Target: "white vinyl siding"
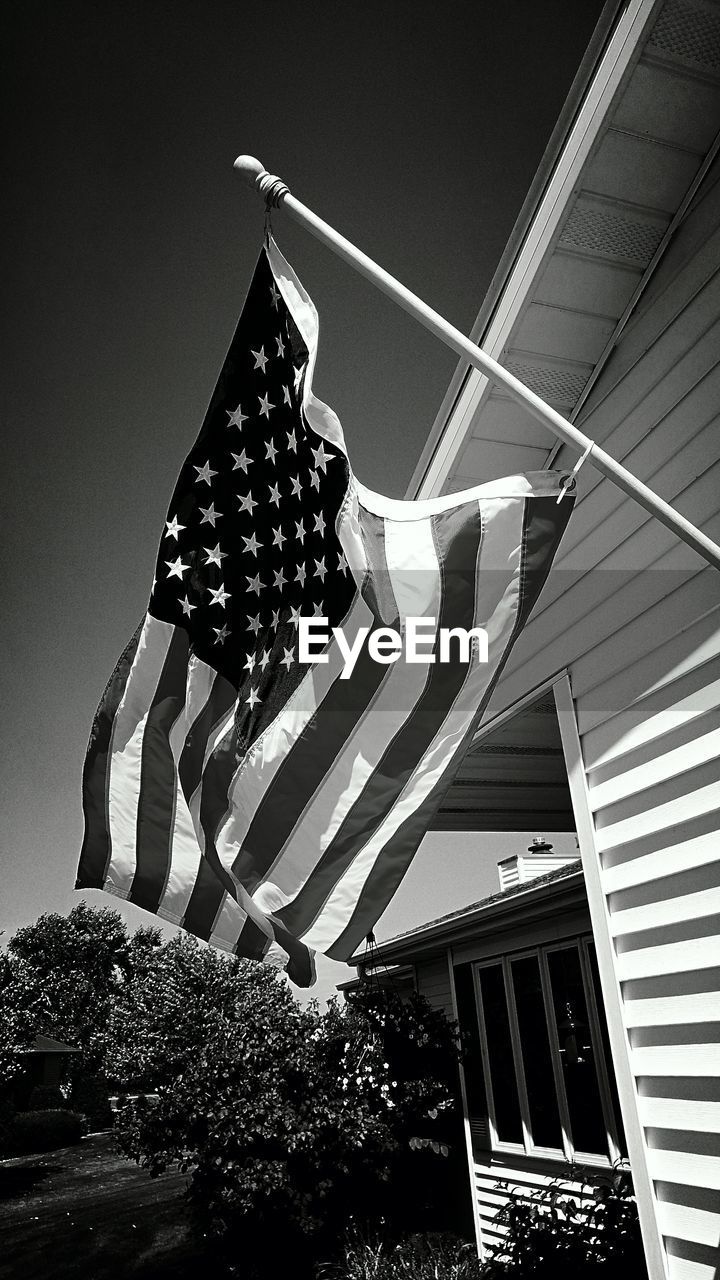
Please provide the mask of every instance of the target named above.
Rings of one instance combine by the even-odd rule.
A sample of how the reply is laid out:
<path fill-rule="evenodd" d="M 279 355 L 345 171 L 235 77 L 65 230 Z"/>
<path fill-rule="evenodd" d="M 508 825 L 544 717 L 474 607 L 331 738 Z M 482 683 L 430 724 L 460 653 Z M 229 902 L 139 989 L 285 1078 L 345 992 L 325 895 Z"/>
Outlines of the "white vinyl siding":
<path fill-rule="evenodd" d="M 602 918 L 607 938 L 635 1101 L 643 1137 L 639 1151 L 654 1189 L 654 1213 L 664 1239 L 669 1280 L 714 1280 L 720 1256 L 720 906 L 720 575 L 589 467 L 580 474 L 580 498 L 550 581 L 495 696 L 491 711 L 498 714 L 564 667 L 570 675 L 590 826 L 582 843 L 584 860 L 596 859 Z M 717 541 L 720 534 L 720 187 L 717 162 L 582 411 L 583 429 Z M 575 462 L 573 451 L 562 449 L 556 466 Z"/>
<path fill-rule="evenodd" d="M 446 955 L 444 953 L 439 957 L 431 960 L 418 962 L 416 966 L 416 989 L 428 1002 L 432 1007 L 444 1013 L 450 1020 L 454 1020 L 454 1016 L 450 977 Z"/>

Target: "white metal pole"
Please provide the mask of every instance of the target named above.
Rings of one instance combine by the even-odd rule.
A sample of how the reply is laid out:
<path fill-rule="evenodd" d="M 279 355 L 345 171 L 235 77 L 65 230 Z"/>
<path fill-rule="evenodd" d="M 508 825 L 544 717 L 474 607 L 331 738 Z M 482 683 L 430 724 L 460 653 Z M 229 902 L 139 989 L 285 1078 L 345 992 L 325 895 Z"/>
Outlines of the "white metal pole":
<path fill-rule="evenodd" d="M 281 179 L 268 173 L 256 158 L 244 155 L 237 158 L 234 167 L 265 199 L 268 206 L 283 208 L 300 224 L 392 299 L 442 341 L 495 383 L 499 383 L 530 412 L 563 441 L 587 456 L 590 463 L 716 568 L 720 568 L 720 547 L 607 453 L 451 324 L 293 196 Z"/>

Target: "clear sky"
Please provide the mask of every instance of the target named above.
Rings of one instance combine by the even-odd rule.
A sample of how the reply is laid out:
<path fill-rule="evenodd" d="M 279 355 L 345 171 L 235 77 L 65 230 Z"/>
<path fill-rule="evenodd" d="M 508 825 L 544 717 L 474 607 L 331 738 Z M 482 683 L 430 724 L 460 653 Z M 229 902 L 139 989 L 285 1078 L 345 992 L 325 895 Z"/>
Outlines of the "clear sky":
<path fill-rule="evenodd" d="M 145 609 L 162 524 L 180 464 L 197 433 L 261 244 L 262 202 L 233 175 L 232 162 L 241 151 L 255 154 L 303 200 L 460 327 L 469 331 L 603 5 L 598 1 L 386 0 L 246 3 L 242 0 L 62 0 L 14 0 L 7 8 L 2 92 L 7 95 L 3 253 L 4 640 L 2 653 L 3 761 L 0 927 L 10 933 L 43 911 L 69 909 L 81 835 L 80 779 L 89 726 L 115 660 Z M 370 487 L 402 497 L 456 362 L 449 352 L 279 212 L 274 233 L 319 306 L 322 336 L 314 389 L 339 412 L 357 477 Z M 430 837 L 377 931 L 383 937 L 494 890 L 496 859 L 519 846 L 507 837 Z M 141 912 L 122 908 L 134 923 Z"/>

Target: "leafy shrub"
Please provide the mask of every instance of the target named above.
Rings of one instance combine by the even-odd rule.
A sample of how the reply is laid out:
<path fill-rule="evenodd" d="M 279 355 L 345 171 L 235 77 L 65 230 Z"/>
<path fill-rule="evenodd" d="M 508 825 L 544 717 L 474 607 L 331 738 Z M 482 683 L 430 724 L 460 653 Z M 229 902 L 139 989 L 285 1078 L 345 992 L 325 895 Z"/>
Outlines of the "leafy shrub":
<path fill-rule="evenodd" d="M 84 1070 L 80 1067 L 73 1076 L 68 1100 L 71 1108 L 81 1113 L 86 1117 L 90 1131 L 95 1132 L 110 1128 L 113 1123 L 113 1115 L 110 1103 L 108 1084 L 104 1077 L 98 1073 Z"/>
<path fill-rule="evenodd" d="M 203 1007 L 204 1037 L 175 1055 L 174 1077 L 158 1088 L 158 1098 L 126 1106 L 117 1119 L 121 1149 L 156 1175 L 175 1161 L 191 1175 L 190 1194 L 199 1225 L 208 1235 L 224 1242 L 228 1256 L 242 1259 L 242 1275 L 278 1273 L 289 1264 L 295 1277 L 309 1273 L 312 1259 L 337 1246 L 337 1224 L 355 1218 L 404 1220 L 409 1200 L 421 1215 L 435 1197 L 426 1163 L 447 1164 L 433 1149 L 410 1152 L 410 1138 L 434 1138 L 445 1148 L 456 1063 L 451 1025 L 419 998 L 405 1005 L 394 993 L 361 988 L 343 1010 L 334 1004 L 322 1015 L 315 1004 L 300 1008 L 286 985 L 267 967 L 239 961 L 226 963 L 228 975 L 236 974 L 233 996 Z M 407 1159 L 423 1164 L 422 1195 L 407 1196 Z M 155 1003 L 161 1005 L 166 994 L 158 988 Z M 170 1061 L 160 1046 L 164 1073 Z"/>
<path fill-rule="evenodd" d="M 85 1117 L 77 1113 L 65 1110 L 41 1110 L 35 1111 L 18 1112 L 14 1118 L 11 1133 L 11 1150 L 17 1154 L 47 1151 L 78 1143 L 84 1135 L 86 1126 Z"/>
<path fill-rule="evenodd" d="M 65 1109 L 66 1100 L 59 1088 L 47 1085 L 37 1085 L 32 1088 L 29 1096 L 27 1106 L 28 1111 L 36 1111 L 59 1110 Z"/>
<path fill-rule="evenodd" d="M 558 1180 L 533 1192 L 521 1192 L 502 1183 L 497 1185 L 508 1194 L 508 1200 L 496 1216 L 496 1221 L 505 1225 L 508 1234 L 482 1274 L 489 1280 L 598 1280 L 604 1277 L 630 1277 L 634 1280 L 644 1280 L 646 1271 L 636 1204 L 629 1176 L 619 1168 L 595 1175 L 571 1168 L 567 1180 Z M 593 1198 L 590 1204 L 584 1204 L 568 1182 L 580 1183 Z"/>
<path fill-rule="evenodd" d="M 388 1243 L 378 1236 L 366 1236 L 354 1231 L 347 1237 L 343 1261 L 318 1268 L 317 1280 L 482 1280 L 482 1267 L 476 1255 L 475 1243 L 471 1244 L 451 1235 L 437 1234 L 414 1235 L 396 1243 Z"/>

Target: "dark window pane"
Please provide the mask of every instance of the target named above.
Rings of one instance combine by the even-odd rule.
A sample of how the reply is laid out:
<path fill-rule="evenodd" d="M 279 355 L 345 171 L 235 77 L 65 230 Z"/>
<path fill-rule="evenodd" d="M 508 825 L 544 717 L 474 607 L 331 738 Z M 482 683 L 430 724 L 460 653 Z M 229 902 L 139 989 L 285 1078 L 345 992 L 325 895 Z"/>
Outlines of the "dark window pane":
<path fill-rule="evenodd" d="M 617 1132 L 617 1140 L 619 1149 L 622 1156 L 627 1157 L 627 1147 L 618 1094 L 612 1054 L 609 1042 L 608 1032 L 594 942 L 589 942 L 588 947 L 588 954 L 596 1004 L 598 1011 L 598 1021 L 604 1057 L 607 1073 Z"/>
<path fill-rule="evenodd" d="M 607 1140 L 603 1116 L 578 951 L 574 947 L 548 953 L 548 958 L 557 1035 L 569 1109 L 573 1143 L 576 1151 L 607 1155 Z"/>
<path fill-rule="evenodd" d="M 539 1146 L 558 1148 L 562 1147 L 562 1135 L 553 1073 L 550 1047 L 539 965 L 537 957 L 528 957 L 513 962 L 511 966 L 527 1091 L 533 1142 Z"/>
<path fill-rule="evenodd" d="M 485 1026 L 489 1050 L 490 1072 L 495 1111 L 495 1118 L 498 1138 L 502 1141 L 522 1143 L 523 1139 L 521 1117 L 510 1034 L 509 1021 L 503 975 L 501 965 L 495 965 L 479 971 Z"/>
<path fill-rule="evenodd" d="M 490 1149 L 490 1137 L 486 1089 L 480 1043 L 479 1025 L 471 965 L 467 963 L 453 967 L 459 1026 L 463 1039 L 463 1067 L 473 1149 L 477 1151 L 486 1151 Z"/>

